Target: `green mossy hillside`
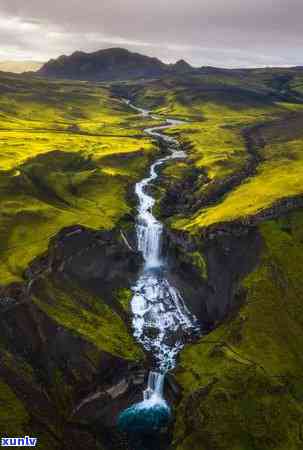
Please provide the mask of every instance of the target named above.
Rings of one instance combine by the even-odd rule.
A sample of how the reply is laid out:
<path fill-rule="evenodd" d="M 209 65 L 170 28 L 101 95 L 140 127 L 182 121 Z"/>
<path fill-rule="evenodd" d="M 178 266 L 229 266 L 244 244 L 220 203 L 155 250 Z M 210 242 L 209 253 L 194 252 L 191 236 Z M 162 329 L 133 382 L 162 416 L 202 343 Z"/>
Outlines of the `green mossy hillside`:
<path fill-rule="evenodd" d="M 65 448 L 80 448 L 81 443 L 73 444 L 73 439 L 89 439 L 90 444 L 88 448 L 99 448 L 89 428 L 83 436 L 83 431 L 76 426 L 71 428 L 71 418 L 77 405 L 88 396 L 107 388 L 111 381 L 111 374 L 118 369 L 126 375 L 129 366 L 140 364 L 144 361 L 144 353 L 134 340 L 128 324 L 128 317 L 119 302 L 124 298 L 129 297 L 129 291 L 125 289 L 118 292 L 111 302 L 106 303 L 102 298 L 82 289 L 67 278 L 45 273 L 36 278 L 32 285 L 31 298 L 26 298 L 1 311 L 3 315 L 1 322 L 2 331 L 0 339 L 0 436 L 37 436 L 40 447 L 50 450 Z"/>
<path fill-rule="evenodd" d="M 100 297 L 95 296 L 66 280 L 62 282 L 52 278 L 43 277 L 36 282 L 33 300 L 42 311 L 52 318 L 60 325 L 95 345 L 97 349 L 125 359 L 136 360 L 142 360 L 144 356 L 143 352 L 133 338 L 130 330 L 125 323 L 125 319 L 120 316 L 118 310 L 115 310 L 115 305 L 111 306 L 107 305 Z M 123 292 L 123 298 L 129 298 L 129 293 L 126 288 Z M 117 302 L 121 301 L 122 292 L 117 294 Z"/>
<path fill-rule="evenodd" d="M 0 437 L 22 437 L 27 435 L 37 437 L 40 446 L 48 450 L 57 449 L 58 442 L 54 438 L 52 431 L 52 427 L 47 419 L 47 412 L 41 409 L 41 402 L 36 403 L 34 399 L 39 389 L 39 378 L 35 376 L 34 370 L 26 360 L 11 354 L 3 349 L 3 344 L 1 341 L 0 346 L 0 359 L 1 363 L 0 368 Z M 8 381 L 6 376 L 2 379 L 2 370 L 11 372 Z M 29 396 L 27 390 L 30 385 L 34 389 Z M 34 416 L 39 417 L 38 421 L 33 420 Z M 28 399 L 30 406 L 26 403 Z"/>
<path fill-rule="evenodd" d="M 186 201 L 169 221 L 168 225 L 176 229 L 199 233 L 202 229 L 222 223 L 246 219 L 271 208 L 274 204 L 286 198 L 301 196 L 303 192 L 301 180 L 302 176 L 303 146 L 302 116 L 303 100 L 285 81 L 302 80 L 302 72 L 260 70 L 243 72 L 215 70 L 204 76 L 190 77 L 186 79 L 172 79 L 158 80 L 143 87 L 137 86 L 132 88 L 137 101 L 151 106 L 157 114 L 190 120 L 166 132 L 176 136 L 183 144 L 188 155 L 186 160 L 172 163 L 163 171 L 168 189 L 178 190 L 178 185 L 187 178 L 191 169 L 193 176 L 191 183 L 187 183 Z M 164 210 L 167 202 L 164 197 Z"/>
<path fill-rule="evenodd" d="M 258 151 L 261 160 L 254 176 L 250 177 L 224 196 L 216 205 L 203 208 L 189 218 L 177 220 L 173 223 L 175 227 L 189 230 L 194 232 L 200 229 L 224 222 L 231 222 L 237 220 L 245 221 L 249 217 L 254 216 L 270 208 L 276 203 L 284 199 L 301 196 L 303 192 L 301 180 L 303 175 L 303 130 L 301 126 L 303 116 L 300 114 L 286 120 L 271 124 L 264 128 L 261 134 L 264 141 L 264 147 Z"/>
<path fill-rule="evenodd" d="M 278 220 L 266 222 L 259 227 L 264 240 L 264 249 L 261 261 L 255 271 L 244 280 L 243 285 L 247 291 L 246 300 L 240 311 L 195 345 L 190 345 L 182 352 L 176 374 L 177 379 L 184 390 L 184 397 L 177 413 L 174 441 L 176 450 L 208 450 L 212 448 L 219 450 L 299 450 L 302 446 L 303 400 L 303 384 L 302 380 L 303 362 L 302 352 L 303 340 L 302 298 L 303 288 L 303 212 L 295 212 Z"/>
<path fill-rule="evenodd" d="M 146 123 L 140 117 L 111 95 L 109 90 L 93 84 L 74 82 L 52 82 L 28 77 L 0 75 L 0 152 L 0 205 L 1 211 L 0 222 L 1 252 L 0 267 L 1 271 L 0 286 L 22 280 L 24 270 L 35 257 L 45 251 L 50 238 L 64 227 L 76 224 L 98 229 L 112 229 L 122 217 L 133 212 L 129 196 L 130 187 L 142 176 L 154 155 L 156 148 L 154 142 L 143 136 L 142 129 Z"/>
<path fill-rule="evenodd" d="M 24 406 L 16 396 L 15 394 L 8 385 L 1 381 L 0 382 L 0 429 L 1 437 L 6 436 L 23 436 L 29 421 L 29 415 Z"/>

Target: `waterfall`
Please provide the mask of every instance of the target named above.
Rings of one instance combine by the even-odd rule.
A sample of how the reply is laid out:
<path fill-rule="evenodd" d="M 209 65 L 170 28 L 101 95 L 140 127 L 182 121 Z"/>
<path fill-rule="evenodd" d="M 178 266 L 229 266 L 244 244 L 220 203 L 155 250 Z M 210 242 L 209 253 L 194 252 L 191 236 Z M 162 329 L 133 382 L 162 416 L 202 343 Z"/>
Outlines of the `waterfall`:
<path fill-rule="evenodd" d="M 134 335 L 147 351 L 152 353 L 155 360 L 156 370 L 150 372 L 146 389 L 143 393 L 143 401 L 124 411 L 120 417 L 122 422 L 131 415 L 154 408 L 163 413 L 163 409 L 170 410 L 163 396 L 163 391 L 166 372 L 175 366 L 176 357 L 184 345 L 186 338 L 199 329 L 197 319 L 190 313 L 185 304 L 181 294 L 168 280 L 166 264 L 162 254 L 163 225 L 155 218 L 152 211 L 156 200 L 147 192 L 147 188 L 158 176 L 157 169 L 167 161 L 171 159 L 183 158 L 185 154 L 180 150 L 178 142 L 174 138 L 164 135 L 160 131 L 183 122 L 167 119 L 167 125 L 145 130 L 145 132 L 151 136 L 165 140 L 171 151 L 170 155 L 159 159 L 152 165 L 148 176 L 136 184 L 135 191 L 139 201 L 136 223 L 136 228 L 138 248 L 144 259 L 144 264 L 142 273 L 133 287 L 133 296 L 131 304 L 133 316 L 133 323 Z M 126 101 L 128 105 L 146 117 L 151 115 L 148 111 L 138 108 Z"/>
<path fill-rule="evenodd" d="M 142 217 L 136 228 L 137 233 L 138 249 L 142 254 L 145 261 L 146 267 L 160 267 L 162 263 L 161 258 L 162 225 L 156 221 L 152 222 L 152 217 L 150 213 L 146 212 L 144 218 Z"/>
<path fill-rule="evenodd" d="M 165 375 L 156 372 L 150 371 L 148 379 L 148 384 L 146 389 L 143 393 L 143 397 L 144 401 L 158 401 L 163 398 L 163 394 L 164 380 Z"/>

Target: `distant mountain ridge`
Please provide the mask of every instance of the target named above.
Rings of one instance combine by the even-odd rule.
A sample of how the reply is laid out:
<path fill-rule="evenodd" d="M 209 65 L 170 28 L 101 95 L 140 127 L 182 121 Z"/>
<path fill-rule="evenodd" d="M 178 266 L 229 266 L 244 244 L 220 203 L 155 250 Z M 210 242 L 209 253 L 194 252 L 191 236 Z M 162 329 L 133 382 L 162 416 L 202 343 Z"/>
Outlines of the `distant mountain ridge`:
<path fill-rule="evenodd" d="M 303 66 L 285 68 L 281 67 L 239 68 L 223 68 L 210 66 L 194 67 L 182 59 L 173 64 L 166 64 L 157 58 L 135 53 L 123 48 L 109 48 L 90 53 L 77 51 L 68 56 L 62 55 L 56 59 L 52 59 L 43 65 L 36 73 L 40 76 L 56 79 L 65 79 L 89 81 L 126 81 L 140 79 L 147 79 L 160 78 L 168 75 L 175 76 L 198 75 L 211 76 L 214 82 L 216 77 L 220 78 L 224 77 L 226 82 L 226 77 L 231 78 L 235 77 L 239 80 L 243 80 L 248 77 L 256 78 L 255 81 L 265 73 L 276 78 L 274 85 L 286 84 L 294 75 L 303 71 Z"/>
<path fill-rule="evenodd" d="M 181 74 L 187 72 L 191 72 L 196 70 L 182 59 L 175 64 L 166 64 L 158 59 L 129 51 L 121 48 L 111 48 L 91 53 L 80 52 L 78 51 L 69 56 L 61 56 L 46 63 L 37 73 L 42 76 L 50 78 L 61 78 L 91 81 L 126 80 L 142 78 L 153 78 L 169 74 Z"/>

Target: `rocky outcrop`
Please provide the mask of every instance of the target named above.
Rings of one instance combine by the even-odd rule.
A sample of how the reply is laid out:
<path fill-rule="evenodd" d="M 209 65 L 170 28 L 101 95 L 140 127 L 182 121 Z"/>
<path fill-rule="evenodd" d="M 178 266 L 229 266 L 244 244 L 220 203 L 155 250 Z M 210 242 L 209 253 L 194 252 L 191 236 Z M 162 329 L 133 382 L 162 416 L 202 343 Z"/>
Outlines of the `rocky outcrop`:
<path fill-rule="evenodd" d="M 201 240 L 197 238 L 191 238 L 188 234 L 169 231 L 169 242 L 168 255 L 170 263 L 170 275 L 175 285 L 179 288 L 191 309 L 199 319 L 205 332 L 210 330 L 239 307 L 244 300 L 245 294 L 239 287 L 242 279 L 257 265 L 262 248 L 262 239 L 256 228 L 251 229 L 243 227 L 236 233 L 228 232 L 214 234 L 208 238 Z"/>
<path fill-rule="evenodd" d="M 238 219 L 231 222 L 219 222 L 207 227 L 208 228 L 201 229 L 201 239 L 216 239 L 217 236 L 222 235 L 227 235 L 231 234 L 236 235 L 241 235 L 246 232 L 245 229 L 255 229 L 260 224 L 266 221 L 276 219 L 284 216 L 291 212 L 302 208 L 303 204 L 303 198 L 301 194 L 293 197 L 285 197 L 275 202 L 269 207 L 262 210 L 256 214 Z"/>
<path fill-rule="evenodd" d="M 45 255 L 36 259 L 30 266 L 25 274 L 28 281 L 28 287 L 30 291 L 38 277 L 45 272 L 55 272 L 71 280 L 80 286 L 91 291 L 112 303 L 114 300 L 112 294 L 114 289 L 129 287 L 135 279 L 142 262 L 140 254 L 136 250 L 136 243 L 133 231 L 94 231 L 81 226 L 73 226 L 62 230 L 50 241 L 49 250 Z"/>
<path fill-rule="evenodd" d="M 170 276 L 174 284 L 180 289 L 190 308 L 200 320 L 204 331 L 207 332 L 238 310 L 245 300 L 246 294 L 245 290 L 241 285 L 241 281 L 258 265 L 264 246 L 263 239 L 257 227 L 264 222 L 283 217 L 293 211 L 298 210 L 303 207 L 303 200 L 302 196 L 283 198 L 269 208 L 253 216 L 227 223 L 219 223 L 201 230 L 200 234 L 193 236 L 186 232 L 168 229 L 167 246 L 168 257 L 170 262 Z"/>

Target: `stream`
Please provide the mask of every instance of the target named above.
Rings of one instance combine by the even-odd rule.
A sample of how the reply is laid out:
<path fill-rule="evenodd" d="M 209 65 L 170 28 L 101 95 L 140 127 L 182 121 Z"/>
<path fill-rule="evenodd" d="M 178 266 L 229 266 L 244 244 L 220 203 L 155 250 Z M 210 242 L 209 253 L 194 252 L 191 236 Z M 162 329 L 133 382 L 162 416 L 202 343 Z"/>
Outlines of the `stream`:
<path fill-rule="evenodd" d="M 147 387 L 143 393 L 143 401 L 122 412 L 119 419 L 120 428 L 125 431 L 144 431 L 144 427 L 156 430 L 164 425 L 165 421 L 169 420 L 170 409 L 163 395 L 164 379 L 167 372 L 175 367 L 177 355 L 191 336 L 199 331 L 198 321 L 188 309 L 179 291 L 168 280 L 168 267 L 166 259 L 163 253 L 163 224 L 157 220 L 153 214 L 155 200 L 149 193 L 148 187 L 158 178 L 158 169 L 166 162 L 173 159 L 185 158 L 186 154 L 180 150 L 180 146 L 177 140 L 162 133 L 166 129 L 185 122 L 172 119 L 166 119 L 166 125 L 145 129 L 145 133 L 151 137 L 165 141 L 170 152 L 168 156 L 162 157 L 155 161 L 151 166 L 148 176 L 136 184 L 135 191 L 138 198 L 138 212 L 136 220 L 136 229 L 138 248 L 143 257 L 144 262 L 140 276 L 132 288 L 133 294 L 131 305 L 133 317 L 132 321 L 135 338 L 153 358 L 155 362 L 153 370 L 149 374 Z M 125 100 L 128 105 L 143 116 L 155 119 L 160 119 L 148 111 L 137 107 L 129 101 Z"/>

